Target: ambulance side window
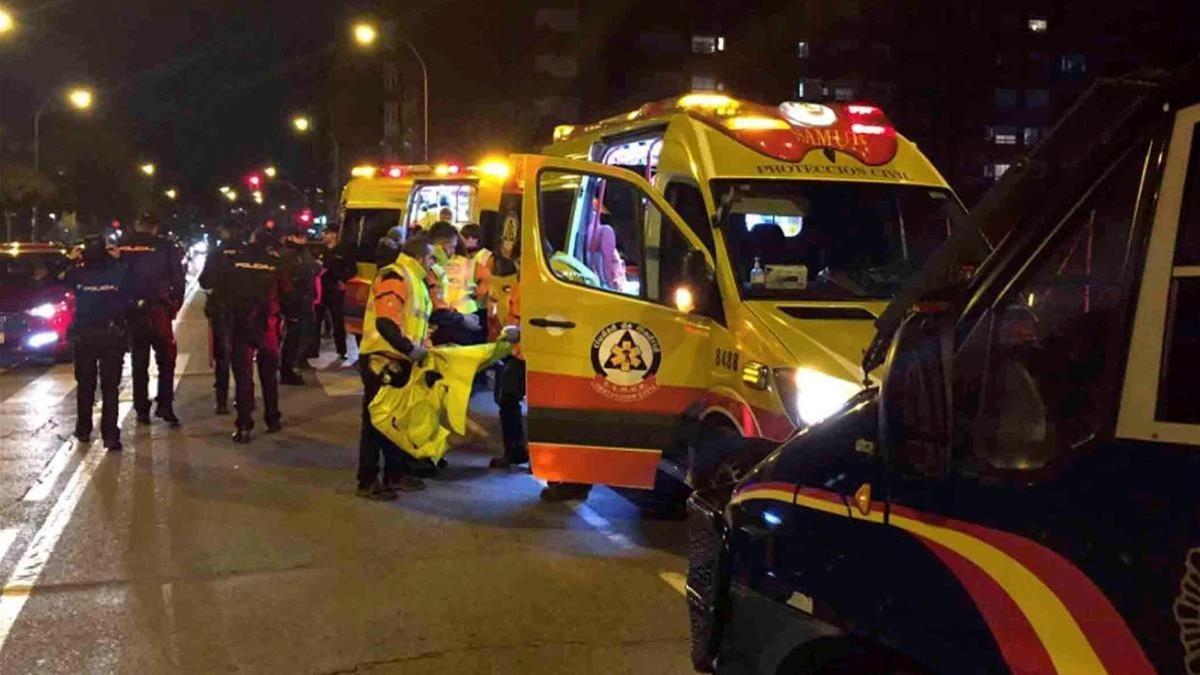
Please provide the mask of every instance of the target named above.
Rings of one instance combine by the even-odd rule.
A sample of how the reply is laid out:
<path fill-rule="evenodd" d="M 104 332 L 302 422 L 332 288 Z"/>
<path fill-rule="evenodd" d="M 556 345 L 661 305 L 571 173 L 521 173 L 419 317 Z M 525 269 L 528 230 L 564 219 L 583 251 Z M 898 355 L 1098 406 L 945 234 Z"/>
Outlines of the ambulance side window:
<path fill-rule="evenodd" d="M 714 252 L 714 241 L 711 222 L 701 192 L 695 186 L 679 181 L 672 181 L 666 188 L 664 195 L 668 203 L 675 209 L 710 252 Z"/>
<path fill-rule="evenodd" d="M 633 297 L 646 298 L 645 280 L 647 274 L 643 240 L 643 230 L 646 219 L 662 218 L 654 204 L 631 183 L 609 177 L 560 171 L 544 171 L 539 176 L 539 213 L 543 244 L 551 271 L 561 281 Z"/>
<path fill-rule="evenodd" d="M 1116 394 L 1114 368 L 1123 361 L 1119 309 L 1126 268 L 1126 259 L 1147 149 L 1144 142 L 1131 148 L 1071 211 L 1033 257 L 1009 291 L 979 322 L 960 350 L 956 363 L 959 389 L 955 399 L 971 442 L 967 472 L 1037 471 L 1105 432 L 1112 419 L 1106 408 Z"/>
<path fill-rule="evenodd" d="M 646 296 L 648 300 L 673 307 L 677 307 L 675 295 L 677 288 L 691 286 L 686 276 L 685 263 L 689 253 L 696 249 L 670 219 L 655 208 L 646 212 L 645 228 L 646 272 L 645 276 Z"/>

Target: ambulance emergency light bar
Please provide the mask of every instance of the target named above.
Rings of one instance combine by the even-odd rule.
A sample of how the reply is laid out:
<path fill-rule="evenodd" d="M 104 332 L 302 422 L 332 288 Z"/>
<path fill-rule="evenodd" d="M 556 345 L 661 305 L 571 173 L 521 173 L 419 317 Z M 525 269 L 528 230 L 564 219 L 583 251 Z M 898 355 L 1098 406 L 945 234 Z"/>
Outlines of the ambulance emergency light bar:
<path fill-rule="evenodd" d="M 398 178 L 409 176 L 431 175 L 443 178 L 460 177 L 469 174 L 486 176 L 503 180 L 511 176 L 512 168 L 505 159 L 494 157 L 486 157 L 479 164 L 467 167 L 451 162 L 434 165 L 391 165 L 385 166 L 359 165 L 352 168 L 351 176 L 355 178 L 373 178 L 377 177 Z"/>
<path fill-rule="evenodd" d="M 819 148 L 845 152 L 867 165 L 880 165 L 891 161 L 898 149 L 894 127 L 879 107 L 867 104 L 827 104 L 797 101 L 786 101 L 774 107 L 736 99 L 721 93 L 697 92 L 674 98 L 646 104 L 634 111 L 609 118 L 588 126 L 560 125 L 554 129 L 554 142 L 566 141 L 578 132 L 588 133 L 642 119 L 683 112 L 720 130 L 744 145 L 772 158 L 796 162 L 802 160 L 811 150 Z"/>

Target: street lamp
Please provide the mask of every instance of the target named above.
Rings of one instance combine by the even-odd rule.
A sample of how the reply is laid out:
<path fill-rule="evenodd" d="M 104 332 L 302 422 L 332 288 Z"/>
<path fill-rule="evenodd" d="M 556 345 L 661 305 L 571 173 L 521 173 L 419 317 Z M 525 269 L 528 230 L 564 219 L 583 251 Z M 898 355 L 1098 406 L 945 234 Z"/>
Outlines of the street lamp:
<path fill-rule="evenodd" d="M 306 133 L 311 130 L 312 124 L 311 119 L 304 115 L 297 115 L 292 118 L 292 125 L 296 132 L 301 133 L 301 134 Z"/>
<path fill-rule="evenodd" d="M 230 189 L 221 192 L 231 203 L 237 201 L 238 196 L 235 190 Z"/>
<path fill-rule="evenodd" d="M 144 175 L 148 177 L 152 177 L 155 175 L 157 168 L 154 163 L 147 162 L 140 165 L 139 169 Z"/>
<path fill-rule="evenodd" d="M 40 139 L 41 117 L 57 99 L 52 97 L 44 101 L 37 109 L 34 116 L 33 143 L 33 168 L 35 173 L 40 172 Z M 65 95 L 65 99 L 69 107 L 81 112 L 85 111 L 91 108 L 94 102 L 94 95 L 91 89 L 83 87 L 75 87 L 68 90 Z M 31 211 L 31 238 L 36 241 L 36 235 L 38 205 L 34 204 Z M 4 22 L 2 16 L 7 15 L 10 22 L 13 18 L 0 8 L 0 23 Z"/>
<path fill-rule="evenodd" d="M 394 35 L 395 40 L 411 51 L 420 66 L 422 75 L 423 105 L 423 152 L 424 162 L 429 163 L 429 78 L 426 63 L 417 48 L 408 40 Z M 353 30 L 355 41 L 360 47 L 368 49 L 373 47 L 378 40 L 378 31 L 373 24 L 366 22 L 355 23 Z"/>
<path fill-rule="evenodd" d="M 360 21 L 353 26 L 353 35 L 357 44 L 364 47 L 369 47 L 374 45 L 378 41 L 379 32 L 374 24 L 364 21 Z"/>
<path fill-rule="evenodd" d="M 272 179 L 276 178 L 278 172 L 275 166 L 268 166 L 264 168 L 263 172 L 266 177 Z"/>
<path fill-rule="evenodd" d="M 169 200 L 174 201 L 178 198 L 178 192 L 175 188 L 171 188 L 164 191 L 164 194 Z"/>
<path fill-rule="evenodd" d="M 0 36 L 7 36 L 16 30 L 16 22 L 12 14 L 6 9 L 0 6 Z"/>

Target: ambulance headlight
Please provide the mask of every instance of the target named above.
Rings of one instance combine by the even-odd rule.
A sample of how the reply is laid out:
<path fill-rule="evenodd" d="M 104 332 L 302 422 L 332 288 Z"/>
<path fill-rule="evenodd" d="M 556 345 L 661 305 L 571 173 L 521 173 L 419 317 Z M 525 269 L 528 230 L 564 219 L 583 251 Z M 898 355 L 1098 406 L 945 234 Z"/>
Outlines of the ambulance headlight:
<path fill-rule="evenodd" d="M 828 375 L 815 369 L 803 367 L 799 368 L 781 368 L 774 371 L 775 385 L 784 406 L 792 420 L 798 426 L 805 426 L 817 424 L 840 410 L 846 402 L 858 393 L 862 388 L 860 384 Z"/>

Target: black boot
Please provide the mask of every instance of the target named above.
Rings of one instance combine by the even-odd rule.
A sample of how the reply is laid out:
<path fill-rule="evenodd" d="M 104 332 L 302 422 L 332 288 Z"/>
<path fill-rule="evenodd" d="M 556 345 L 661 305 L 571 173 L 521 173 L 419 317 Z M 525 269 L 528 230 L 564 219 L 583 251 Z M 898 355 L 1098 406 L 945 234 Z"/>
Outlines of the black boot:
<path fill-rule="evenodd" d="M 160 403 L 156 405 L 155 416 L 167 422 L 170 427 L 175 428 L 180 426 L 181 422 L 175 414 L 173 410 L 173 405 L 169 403 Z"/>
<path fill-rule="evenodd" d="M 281 373 L 280 378 L 280 384 L 290 386 L 304 386 L 306 383 L 304 379 L 300 374 L 293 371 L 286 371 Z"/>
<path fill-rule="evenodd" d="M 215 406 L 215 414 L 221 416 L 231 414 L 227 402 L 222 400 L 217 402 Z"/>
<path fill-rule="evenodd" d="M 112 452 L 118 452 L 123 450 L 123 446 L 118 436 L 117 438 L 104 439 L 104 446 L 107 451 Z"/>
<path fill-rule="evenodd" d="M 240 444 L 247 444 L 251 442 L 251 431 L 247 429 L 238 429 L 232 436 L 233 442 Z"/>

